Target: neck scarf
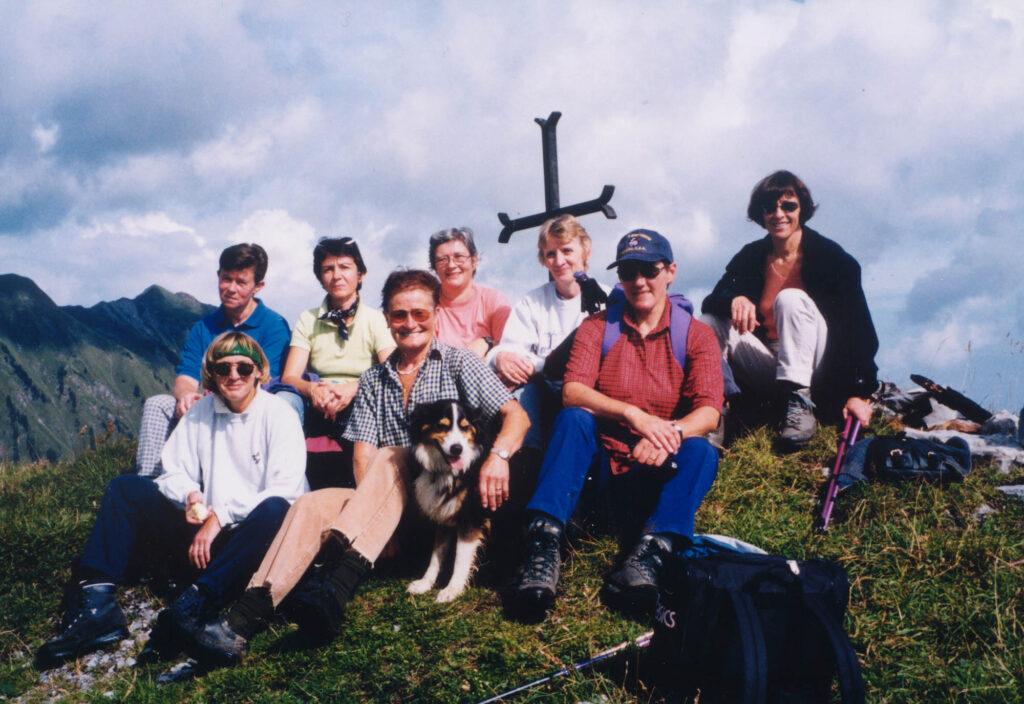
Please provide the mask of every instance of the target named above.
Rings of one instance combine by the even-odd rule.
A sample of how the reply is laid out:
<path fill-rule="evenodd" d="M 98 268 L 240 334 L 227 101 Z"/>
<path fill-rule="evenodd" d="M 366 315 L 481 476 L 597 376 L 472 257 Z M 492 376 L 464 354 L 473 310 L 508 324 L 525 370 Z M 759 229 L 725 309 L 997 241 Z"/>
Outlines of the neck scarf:
<path fill-rule="evenodd" d="M 338 333 L 342 340 L 349 340 L 348 322 L 355 316 L 360 302 L 358 294 L 355 300 L 349 308 L 338 308 L 330 310 L 323 314 L 319 319 L 335 324 L 338 328 Z"/>

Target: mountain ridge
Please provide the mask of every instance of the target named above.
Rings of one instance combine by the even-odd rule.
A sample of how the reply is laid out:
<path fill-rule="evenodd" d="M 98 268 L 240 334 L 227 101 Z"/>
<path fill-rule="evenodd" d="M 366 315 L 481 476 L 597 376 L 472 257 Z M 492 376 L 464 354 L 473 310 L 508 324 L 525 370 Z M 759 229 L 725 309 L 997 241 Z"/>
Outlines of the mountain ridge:
<path fill-rule="evenodd" d="M 32 279 L 14 273 L 0 275 L 0 460 L 53 460 L 94 444 L 97 436 L 111 431 L 134 438 L 145 397 L 169 390 L 178 356 L 188 330 L 195 321 L 215 308 L 190 296 L 151 285 L 136 297 L 104 301 L 89 307 L 57 305 Z"/>

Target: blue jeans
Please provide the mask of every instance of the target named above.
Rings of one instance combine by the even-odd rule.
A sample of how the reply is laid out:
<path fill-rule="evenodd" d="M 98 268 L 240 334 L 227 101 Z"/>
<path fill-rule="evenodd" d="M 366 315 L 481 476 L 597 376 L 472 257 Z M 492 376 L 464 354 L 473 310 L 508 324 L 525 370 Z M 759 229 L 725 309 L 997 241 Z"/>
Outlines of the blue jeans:
<path fill-rule="evenodd" d="M 150 561 L 166 557 L 184 557 L 199 526 L 187 523 L 183 510 L 160 493 L 155 482 L 148 478 L 135 475 L 121 475 L 110 481 L 105 490 L 96 520 L 79 561 L 81 566 L 107 576 L 114 583 L 122 582 L 133 556 L 141 550 Z M 240 594 L 267 551 L 289 508 L 289 503 L 281 497 L 270 497 L 256 506 L 243 521 L 220 532 L 211 549 L 211 562 L 194 582 L 208 590 L 211 597 L 225 602 Z"/>
<path fill-rule="evenodd" d="M 516 390 L 513 394 L 526 413 L 531 423 L 523 442 L 523 446 L 540 450 L 545 448 L 556 413 L 562 408 L 561 399 L 562 382 L 550 382 L 541 375 L 536 375 L 528 383 Z"/>
<path fill-rule="evenodd" d="M 593 473 L 599 486 L 636 499 L 637 506 L 645 506 L 643 533 L 666 533 L 691 538 L 694 531 L 694 516 L 717 474 L 718 458 L 716 450 L 703 438 L 687 438 L 676 453 L 677 470 L 670 470 L 637 465 L 624 475 L 611 475 L 608 456 L 600 444 L 596 418 L 590 413 L 578 408 L 566 408 L 558 414 L 541 470 L 537 488 L 526 509 L 544 513 L 565 525 L 575 510 L 587 476 Z"/>
<path fill-rule="evenodd" d="M 292 391 L 283 389 L 273 392 L 280 398 L 288 403 L 298 415 L 301 424 L 304 423 L 305 416 L 306 400 L 299 394 Z"/>

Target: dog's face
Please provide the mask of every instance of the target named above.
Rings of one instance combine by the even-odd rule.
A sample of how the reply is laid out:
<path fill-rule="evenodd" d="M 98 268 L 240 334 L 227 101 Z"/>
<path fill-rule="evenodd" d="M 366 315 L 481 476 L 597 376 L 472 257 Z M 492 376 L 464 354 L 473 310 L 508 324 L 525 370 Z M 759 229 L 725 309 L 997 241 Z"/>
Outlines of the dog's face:
<path fill-rule="evenodd" d="M 417 458 L 428 471 L 450 471 L 457 476 L 468 470 L 478 458 L 482 450 L 478 443 L 478 428 L 459 401 L 441 401 L 418 407 L 414 412 L 411 422 L 411 434 Z"/>

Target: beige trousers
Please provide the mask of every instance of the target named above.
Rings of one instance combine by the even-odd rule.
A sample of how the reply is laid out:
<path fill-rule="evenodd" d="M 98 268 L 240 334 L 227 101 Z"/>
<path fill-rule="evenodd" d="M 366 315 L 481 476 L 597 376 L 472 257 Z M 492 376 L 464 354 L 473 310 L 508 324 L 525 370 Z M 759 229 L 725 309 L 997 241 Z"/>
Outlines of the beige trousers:
<path fill-rule="evenodd" d="M 715 331 L 719 344 L 741 387 L 758 392 L 770 392 L 775 381 L 789 381 L 803 387 L 810 387 L 814 373 L 819 367 L 823 357 L 827 340 L 827 324 L 814 302 L 805 291 L 791 288 L 781 289 L 774 302 L 774 312 L 779 341 L 768 347 L 752 333 L 741 334 L 733 328 L 729 319 L 706 314 L 699 318 Z"/>
<path fill-rule="evenodd" d="M 298 582 L 313 561 L 331 530 L 342 534 L 354 549 L 372 563 L 377 559 L 398 526 L 409 492 L 407 465 L 408 447 L 386 447 L 379 450 L 362 480 L 355 489 L 334 488 L 324 489 L 303 495 L 292 505 L 266 555 L 247 586 L 268 588 L 276 608 Z"/>

